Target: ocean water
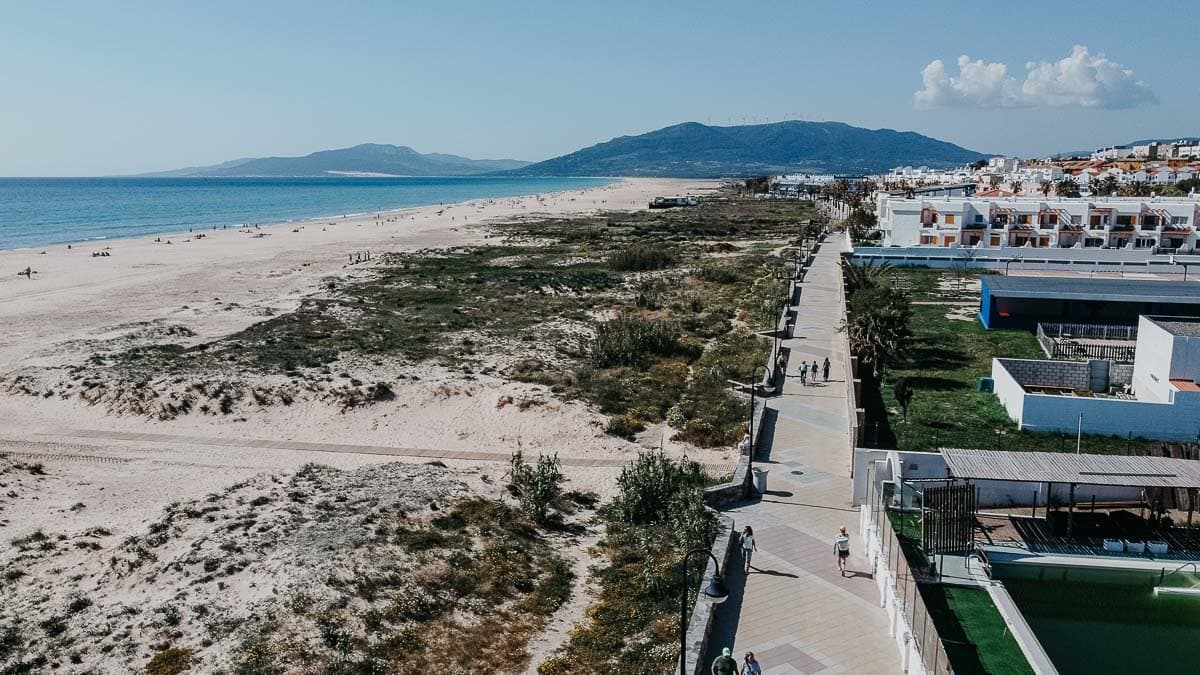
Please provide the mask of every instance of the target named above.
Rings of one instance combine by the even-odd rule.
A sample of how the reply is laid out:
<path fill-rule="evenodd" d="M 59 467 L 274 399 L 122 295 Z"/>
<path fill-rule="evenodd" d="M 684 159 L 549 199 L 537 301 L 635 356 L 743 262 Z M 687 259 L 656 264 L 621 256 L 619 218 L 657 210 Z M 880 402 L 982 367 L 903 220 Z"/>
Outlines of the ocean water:
<path fill-rule="evenodd" d="M 418 206 L 599 187 L 614 182 L 609 179 L 581 178 L 470 177 L 422 178 L 332 177 L 324 178 L 0 178 L 0 250 L 158 234 L 227 225 L 276 223 L 313 218 L 380 212 Z"/>

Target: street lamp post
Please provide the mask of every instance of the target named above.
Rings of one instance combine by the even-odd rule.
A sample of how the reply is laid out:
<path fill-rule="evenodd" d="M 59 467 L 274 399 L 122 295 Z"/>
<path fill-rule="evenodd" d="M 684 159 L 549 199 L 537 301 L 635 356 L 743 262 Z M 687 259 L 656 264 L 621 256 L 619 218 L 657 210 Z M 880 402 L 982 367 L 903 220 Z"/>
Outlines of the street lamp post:
<path fill-rule="evenodd" d="M 713 562 L 715 566 L 715 572 L 708 586 L 703 589 L 703 593 L 713 602 L 717 604 L 723 603 L 728 597 L 728 591 L 721 577 L 720 564 L 708 549 L 694 549 L 686 554 L 681 563 L 683 582 L 681 602 L 680 645 L 681 649 L 680 660 L 680 675 L 687 675 L 687 630 L 689 622 L 687 601 L 689 593 L 689 586 L 687 578 L 688 563 L 693 556 L 697 554 L 707 555 Z"/>
<path fill-rule="evenodd" d="M 1005 276 L 1008 276 L 1009 272 L 1009 266 L 1014 262 L 1020 262 L 1024 259 L 1020 257 L 1010 258 L 1010 259 L 1006 261 L 1005 266 Z"/>

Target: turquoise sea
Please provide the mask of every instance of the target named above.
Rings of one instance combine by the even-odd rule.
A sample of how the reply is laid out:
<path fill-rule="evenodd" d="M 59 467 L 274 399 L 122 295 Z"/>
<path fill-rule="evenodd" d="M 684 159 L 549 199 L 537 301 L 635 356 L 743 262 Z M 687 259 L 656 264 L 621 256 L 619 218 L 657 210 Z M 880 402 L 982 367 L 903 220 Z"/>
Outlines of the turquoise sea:
<path fill-rule="evenodd" d="M 468 177 L 423 178 L 330 177 L 326 178 L 0 178 L 0 249 L 27 248 L 86 241 L 168 233 L 197 228 L 250 223 L 263 224 L 324 217 L 370 213 L 435 204 L 600 187 L 615 181 L 608 179 L 584 178 Z"/>

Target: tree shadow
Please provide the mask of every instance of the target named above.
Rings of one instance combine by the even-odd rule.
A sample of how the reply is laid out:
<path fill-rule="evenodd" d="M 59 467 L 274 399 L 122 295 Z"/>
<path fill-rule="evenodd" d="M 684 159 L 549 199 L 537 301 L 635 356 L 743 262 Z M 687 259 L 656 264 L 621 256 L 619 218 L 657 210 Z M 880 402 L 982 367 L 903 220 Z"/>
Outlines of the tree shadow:
<path fill-rule="evenodd" d="M 970 363 L 970 357 L 959 350 L 952 349 L 942 346 L 921 346 L 913 349 L 908 356 L 910 366 L 919 368 L 926 371 L 943 370 L 957 370 Z"/>
<path fill-rule="evenodd" d="M 861 433 L 863 447 L 891 449 L 895 448 L 897 441 L 894 431 L 891 427 L 886 407 L 883 401 L 879 384 L 870 373 L 864 373 L 861 387 L 862 395 L 861 399 L 864 410 L 864 422 Z"/>
<path fill-rule="evenodd" d="M 946 378 L 922 376 L 910 376 L 906 378 L 917 392 L 921 390 L 934 391 L 951 391 L 970 388 L 962 382 Z"/>

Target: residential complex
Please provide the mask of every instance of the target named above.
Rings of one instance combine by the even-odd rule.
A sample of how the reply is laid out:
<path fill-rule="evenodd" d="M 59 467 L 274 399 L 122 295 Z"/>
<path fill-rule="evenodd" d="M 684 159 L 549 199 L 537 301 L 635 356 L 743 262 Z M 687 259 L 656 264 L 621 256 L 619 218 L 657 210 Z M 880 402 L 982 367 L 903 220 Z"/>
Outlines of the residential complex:
<path fill-rule="evenodd" d="M 1177 198 L 1059 198 L 1047 199 L 1027 196 L 1004 198 L 911 198 L 880 194 L 875 206 L 884 247 L 912 247 L 916 246 L 1001 248 L 1006 247 L 1051 248 L 1140 249 L 1191 251 L 1197 244 L 1196 226 L 1200 211 L 1200 200 L 1194 196 Z"/>

